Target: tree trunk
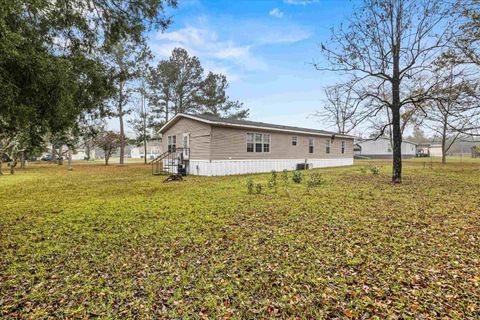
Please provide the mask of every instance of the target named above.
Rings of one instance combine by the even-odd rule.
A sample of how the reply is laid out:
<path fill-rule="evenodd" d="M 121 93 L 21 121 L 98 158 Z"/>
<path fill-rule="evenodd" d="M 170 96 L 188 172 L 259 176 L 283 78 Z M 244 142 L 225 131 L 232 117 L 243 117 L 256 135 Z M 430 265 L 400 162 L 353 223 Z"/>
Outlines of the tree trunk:
<path fill-rule="evenodd" d="M 446 162 L 446 154 L 447 150 L 446 149 L 447 131 L 447 116 L 445 116 L 444 119 L 444 121 L 442 133 L 442 142 L 441 146 L 442 150 L 442 164 L 445 164 Z"/>
<path fill-rule="evenodd" d="M 147 135 L 146 137 L 147 131 L 147 118 L 145 104 L 145 98 L 143 92 L 142 95 L 142 105 L 143 129 L 143 133 L 144 151 L 144 164 L 147 164 L 147 156 L 146 158 L 147 150 Z"/>
<path fill-rule="evenodd" d="M 55 163 L 56 161 L 56 150 L 54 145 L 52 143 L 51 156 L 51 162 Z"/>
<path fill-rule="evenodd" d="M 0 153 L 0 176 L 4 175 L 3 174 L 2 169 L 3 161 L 3 157 L 4 155 Z"/>
<path fill-rule="evenodd" d="M 446 138 L 444 137 L 442 137 L 442 164 L 445 164 L 446 162 Z"/>
<path fill-rule="evenodd" d="M 15 159 L 11 162 L 10 167 L 10 174 L 13 175 L 15 174 L 15 168 L 17 164 L 17 159 Z"/>
<path fill-rule="evenodd" d="M 169 121 L 169 98 L 168 95 L 165 99 L 165 123 Z"/>
<path fill-rule="evenodd" d="M 109 157 L 111 157 L 106 154 L 105 155 L 105 165 L 108 166 L 109 162 Z"/>
<path fill-rule="evenodd" d="M 25 151 L 21 151 L 21 163 L 20 168 L 23 169 L 26 167 L 26 153 Z"/>
<path fill-rule="evenodd" d="M 90 142 L 87 142 L 85 145 L 85 149 L 86 159 L 87 161 L 91 160 L 91 153 Z"/>
<path fill-rule="evenodd" d="M 392 118 L 393 126 L 392 124 L 393 138 L 393 164 L 392 183 L 401 183 L 402 179 L 401 177 L 402 171 L 402 159 L 401 150 L 402 138 L 400 124 L 400 111 L 398 108 L 392 111 Z"/>
<path fill-rule="evenodd" d="M 398 65 L 395 67 L 394 65 L 394 75 L 392 83 L 392 104 L 391 108 L 392 116 L 392 127 L 393 149 L 393 162 L 392 183 L 402 183 L 402 159 L 401 150 L 402 138 L 401 129 L 400 102 L 400 81 L 398 76 L 399 75 L 395 76 L 395 68 L 398 72 Z"/>
<path fill-rule="evenodd" d="M 125 149 L 125 136 L 124 132 L 123 111 L 123 89 L 124 85 L 123 81 L 120 81 L 119 98 L 118 111 L 120 126 L 120 164 L 124 165 Z"/>
<path fill-rule="evenodd" d="M 72 153 L 70 149 L 68 151 L 68 170 L 71 171 L 73 170 L 72 161 Z"/>
<path fill-rule="evenodd" d="M 144 164 L 147 164 L 147 141 L 145 137 L 144 140 Z"/>
<path fill-rule="evenodd" d="M 400 98 L 400 85 L 401 81 L 400 74 L 400 54 L 401 36 L 400 38 L 401 20 L 400 15 L 398 15 L 396 19 L 396 30 L 392 30 L 394 33 L 392 39 L 393 67 L 393 71 L 391 80 L 392 90 L 392 104 L 390 108 L 392 112 L 392 122 L 393 154 L 393 162 L 392 183 L 402 183 L 402 162 L 401 147 L 402 141 L 401 124 L 400 107 L 401 109 Z"/>
<path fill-rule="evenodd" d="M 63 165 L 63 149 L 62 145 L 59 149 L 58 156 L 58 160 L 57 164 L 59 165 Z"/>

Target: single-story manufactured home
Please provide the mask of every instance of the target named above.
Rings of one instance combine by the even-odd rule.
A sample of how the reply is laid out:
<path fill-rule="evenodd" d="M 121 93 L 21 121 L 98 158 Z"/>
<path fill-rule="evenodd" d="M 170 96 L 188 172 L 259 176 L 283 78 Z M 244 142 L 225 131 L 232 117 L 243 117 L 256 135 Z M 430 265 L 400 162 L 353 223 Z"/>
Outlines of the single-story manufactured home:
<path fill-rule="evenodd" d="M 442 157 L 442 145 L 438 143 L 434 143 L 430 145 L 429 150 L 431 156 L 434 157 Z"/>
<path fill-rule="evenodd" d="M 388 159 L 393 157 L 393 150 L 391 142 L 389 138 L 384 137 L 380 137 L 375 139 L 358 139 L 356 142 L 357 149 L 356 147 L 356 155 L 368 158 L 377 159 Z M 412 158 L 416 156 L 417 152 L 417 144 L 409 141 L 403 140 L 401 145 L 402 157 L 405 158 Z"/>
<path fill-rule="evenodd" d="M 158 156 L 162 153 L 161 141 L 160 137 L 156 139 L 148 140 L 147 143 L 147 150 L 146 157 L 151 160 Z M 138 145 L 131 148 L 130 153 L 130 157 L 133 159 L 141 159 L 145 158 L 145 152 L 143 144 L 142 145 Z"/>
<path fill-rule="evenodd" d="M 177 114 L 159 130 L 162 135 L 162 149 L 166 151 L 164 156 L 177 152 L 175 165 L 185 165 L 184 169 L 188 174 L 209 176 L 254 173 L 286 170 L 292 170 L 305 166 L 312 168 L 353 165 L 353 137 L 320 130 L 263 123 L 244 120 L 226 119 L 202 115 Z"/>

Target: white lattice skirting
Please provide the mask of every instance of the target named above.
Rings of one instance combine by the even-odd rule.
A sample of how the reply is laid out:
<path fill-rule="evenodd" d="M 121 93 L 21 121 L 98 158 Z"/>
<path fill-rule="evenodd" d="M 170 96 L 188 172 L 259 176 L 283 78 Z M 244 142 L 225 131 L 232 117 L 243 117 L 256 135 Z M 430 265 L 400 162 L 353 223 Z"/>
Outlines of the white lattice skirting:
<path fill-rule="evenodd" d="M 241 174 L 256 173 L 269 172 L 273 170 L 277 171 L 281 171 L 285 169 L 290 170 L 295 170 L 298 163 L 305 163 L 305 159 L 256 159 L 254 160 L 190 160 L 189 174 L 205 176 L 217 176 Z M 317 168 L 353 165 L 353 158 L 339 158 L 337 159 L 308 159 L 307 162 L 311 168 Z"/>

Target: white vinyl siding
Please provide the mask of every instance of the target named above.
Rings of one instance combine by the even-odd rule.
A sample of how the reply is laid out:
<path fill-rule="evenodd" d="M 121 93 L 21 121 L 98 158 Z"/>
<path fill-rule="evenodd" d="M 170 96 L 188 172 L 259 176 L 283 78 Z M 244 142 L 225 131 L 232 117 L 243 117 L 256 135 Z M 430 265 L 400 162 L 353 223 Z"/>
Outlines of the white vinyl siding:
<path fill-rule="evenodd" d="M 293 136 L 292 138 L 291 145 L 293 146 L 297 146 L 298 141 L 298 137 L 297 136 Z"/>

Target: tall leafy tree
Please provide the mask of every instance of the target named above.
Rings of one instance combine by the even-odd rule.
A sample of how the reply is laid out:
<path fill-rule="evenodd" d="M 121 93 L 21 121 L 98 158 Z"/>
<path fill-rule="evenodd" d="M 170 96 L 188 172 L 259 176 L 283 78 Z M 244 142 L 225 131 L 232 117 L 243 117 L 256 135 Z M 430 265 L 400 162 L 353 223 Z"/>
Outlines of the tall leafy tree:
<path fill-rule="evenodd" d="M 148 66 L 148 62 L 151 58 L 151 54 L 148 48 L 143 44 L 139 44 L 129 40 L 124 40 L 119 42 L 111 48 L 108 61 L 113 71 L 113 77 L 116 88 L 116 94 L 114 98 L 114 115 L 118 117 L 119 121 L 120 135 L 120 164 L 124 164 L 126 139 L 124 118 L 130 111 L 128 105 L 133 93 L 138 90 L 134 82 L 144 76 Z M 144 95 L 143 91 L 139 92 Z"/>
<path fill-rule="evenodd" d="M 231 101 L 226 93 L 229 85 L 226 76 L 221 74 L 215 74 L 210 71 L 204 80 L 203 80 L 199 94 L 198 102 L 199 106 L 199 113 L 205 114 L 223 118 L 229 118 L 242 119 L 248 117 L 248 109 L 243 108 L 243 103 L 236 101 Z"/>
<path fill-rule="evenodd" d="M 41 0 L 37 1 L 10 0 L 3 3 L 0 7 L 0 135 L 2 153 L 9 152 L 13 155 L 13 149 L 23 150 L 25 146 L 39 146 L 47 133 L 57 134 L 68 130 L 75 125 L 80 115 L 86 111 L 93 111 L 101 107 L 112 94 L 108 70 L 97 57 L 98 50 L 108 50 L 121 39 L 128 38 L 139 44 L 143 39 L 145 31 L 152 29 L 165 29 L 171 21 L 164 13 L 166 6 L 175 6 L 175 1 L 148 0 L 144 1 L 103 1 L 99 0 L 81 1 L 72 0 L 58 1 Z"/>
<path fill-rule="evenodd" d="M 150 102 L 151 111 L 153 120 L 152 127 L 157 130 L 170 119 L 172 112 L 171 107 L 174 95 L 174 86 L 176 74 L 175 67 L 169 60 L 161 60 L 156 67 L 150 69 L 148 80 L 149 91 L 148 98 Z"/>
<path fill-rule="evenodd" d="M 172 109 L 174 114 L 181 113 L 195 113 L 198 107 L 198 97 L 202 84 L 204 71 L 198 58 L 194 56 L 190 56 L 186 50 L 182 48 L 175 48 L 172 53 L 171 57 L 169 59 L 169 63 L 173 66 L 174 70 L 173 95 L 172 99 L 173 105 Z"/>
<path fill-rule="evenodd" d="M 223 75 L 210 72 L 205 76 L 203 69 L 197 57 L 190 56 L 186 50 L 181 48 L 176 48 L 169 59 L 160 61 L 156 67 L 151 69 L 148 80 L 150 90 L 149 99 L 151 103 L 152 113 L 154 119 L 152 127 L 156 130 L 159 128 L 173 116 L 179 113 L 207 114 L 219 117 L 235 118 L 239 119 L 248 117 L 248 109 L 244 107 L 240 101 L 231 101 L 226 92 L 228 85 L 227 78 Z"/>

